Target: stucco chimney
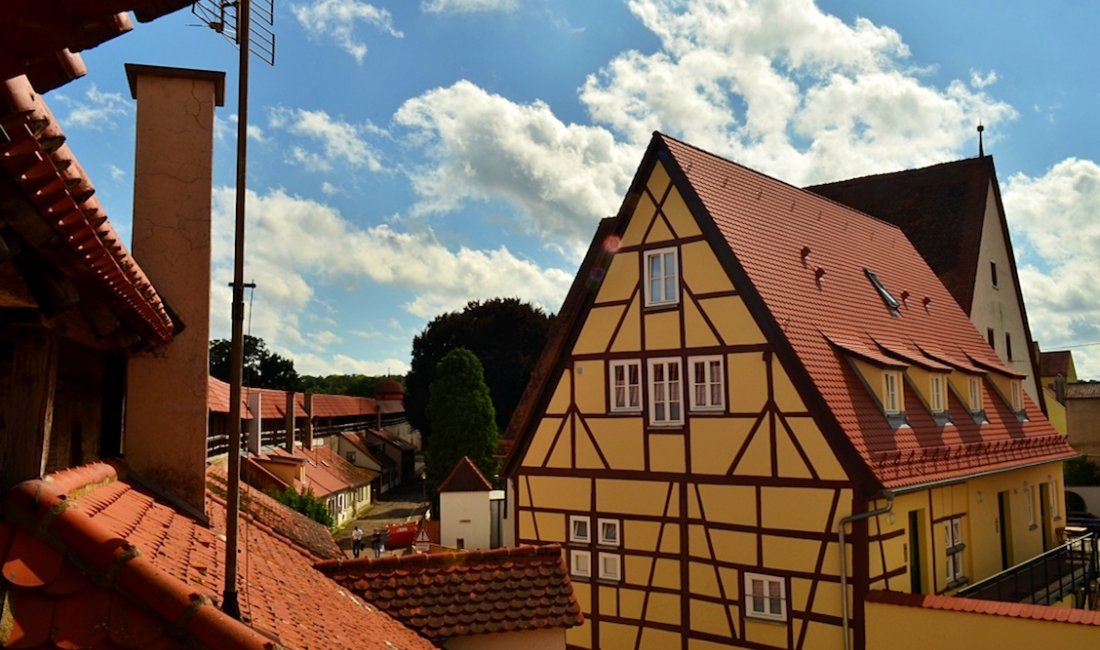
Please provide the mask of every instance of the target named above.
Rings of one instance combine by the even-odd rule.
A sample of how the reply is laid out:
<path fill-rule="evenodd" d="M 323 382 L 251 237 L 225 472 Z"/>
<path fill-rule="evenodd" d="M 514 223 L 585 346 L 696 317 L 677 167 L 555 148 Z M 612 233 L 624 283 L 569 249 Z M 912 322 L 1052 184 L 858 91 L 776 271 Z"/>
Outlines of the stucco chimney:
<path fill-rule="evenodd" d="M 224 105 L 224 72 L 126 64 L 126 70 L 132 95 L 137 101 L 137 115 L 132 238 L 131 252 L 183 326 L 169 345 L 135 356 L 128 362 L 124 454 L 129 467 L 153 487 L 203 513 L 206 449 L 211 259 L 211 222 L 214 107 Z"/>

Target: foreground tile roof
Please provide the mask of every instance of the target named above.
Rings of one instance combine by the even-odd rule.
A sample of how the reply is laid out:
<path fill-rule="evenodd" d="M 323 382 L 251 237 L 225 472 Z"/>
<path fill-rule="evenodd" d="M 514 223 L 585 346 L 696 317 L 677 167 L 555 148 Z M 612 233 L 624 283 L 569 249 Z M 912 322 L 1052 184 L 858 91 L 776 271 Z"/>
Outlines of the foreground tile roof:
<path fill-rule="evenodd" d="M 209 525 L 172 508 L 125 476 L 125 467 L 102 461 L 18 485 L 9 495 L 0 540 L 4 549 L 3 579 L 10 598 L 10 625 L 0 626 L 7 647 L 103 647 L 324 648 L 429 648 L 434 646 L 313 569 L 314 555 L 245 514 L 241 516 L 240 593 L 241 623 L 218 610 L 223 590 L 225 505 L 217 495 L 207 492 Z"/>
<path fill-rule="evenodd" d="M 865 596 L 868 602 L 927 609 L 993 615 L 1016 618 L 1051 621 L 1100 627 L 1100 612 L 1075 608 L 1046 606 L 1033 604 L 1004 602 L 936 595 L 924 595 L 899 592 L 871 591 Z"/>
<path fill-rule="evenodd" d="M 437 641 L 452 637 L 506 631 L 517 631 L 570 627 L 582 624 L 583 618 L 558 545 L 505 548 L 483 551 L 390 556 L 374 559 L 327 561 L 317 564 L 319 570 L 425 636 Z"/>
<path fill-rule="evenodd" d="M 770 314 L 777 337 L 786 339 L 859 459 L 883 487 L 898 488 L 1034 463 L 1061 460 L 1076 454 L 1025 394 L 1026 421 L 1022 421 L 984 381 L 987 423 L 979 425 L 954 405 L 951 425 L 940 426 L 918 407 L 909 409 L 910 428 L 894 429 L 831 340 L 853 341 L 869 351 L 897 345 L 937 361 L 966 360 L 983 369 L 1018 375 L 1005 368 L 939 279 L 899 228 L 658 133 L 653 140 L 659 156 L 669 162 L 674 177 L 682 173 L 690 185 L 688 200 L 726 241 L 736 272 L 743 272 Z M 911 296 L 893 315 L 868 279 L 864 269 L 871 269 L 895 296 Z"/>

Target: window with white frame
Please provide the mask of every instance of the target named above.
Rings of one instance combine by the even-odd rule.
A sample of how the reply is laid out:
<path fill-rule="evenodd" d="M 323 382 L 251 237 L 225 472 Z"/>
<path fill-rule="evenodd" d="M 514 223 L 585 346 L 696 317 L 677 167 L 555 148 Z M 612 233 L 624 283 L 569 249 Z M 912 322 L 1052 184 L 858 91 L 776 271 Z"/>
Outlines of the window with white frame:
<path fill-rule="evenodd" d="M 954 588 L 965 582 L 962 551 L 966 548 L 962 538 L 962 525 L 961 518 L 956 517 L 946 521 L 944 525 L 945 529 L 946 575 L 948 588 Z"/>
<path fill-rule="evenodd" d="M 611 393 L 611 411 L 616 412 L 641 410 L 641 398 L 640 393 L 641 373 L 640 361 L 610 361 Z"/>
<path fill-rule="evenodd" d="M 1011 393 L 1012 407 L 1014 411 L 1019 412 L 1023 410 L 1022 396 L 1021 391 L 1021 381 L 1017 379 L 1013 379 L 1010 383 L 1011 385 Z"/>
<path fill-rule="evenodd" d="M 1029 528 L 1034 528 L 1036 524 L 1035 518 L 1034 501 L 1034 485 L 1028 483 L 1026 486 L 1025 494 L 1027 503 L 1026 505 L 1027 515 L 1027 519 Z"/>
<path fill-rule="evenodd" d="M 891 415 L 896 415 L 900 413 L 902 409 L 901 386 L 901 375 L 900 371 L 886 370 L 883 376 L 884 380 L 883 407 L 886 414 Z"/>
<path fill-rule="evenodd" d="M 1054 520 L 1058 520 L 1060 517 L 1059 502 L 1057 490 L 1058 484 L 1057 480 L 1052 478 L 1049 481 L 1048 497 L 1051 516 Z"/>
<path fill-rule="evenodd" d="M 721 410 L 724 406 L 724 376 L 722 355 L 691 357 L 688 362 L 691 382 L 690 395 L 690 409 L 695 410 Z"/>
<path fill-rule="evenodd" d="M 620 521 L 612 519 L 598 519 L 599 531 L 598 544 L 608 546 L 618 546 L 620 543 Z"/>
<path fill-rule="evenodd" d="M 678 302 L 678 276 L 677 253 L 676 248 L 668 248 L 645 252 L 646 277 L 645 294 L 645 302 L 647 306 L 671 304 Z"/>
<path fill-rule="evenodd" d="M 947 402 L 946 381 L 944 376 L 939 374 L 931 374 L 930 379 L 930 408 L 933 413 L 944 413 L 947 409 Z"/>
<path fill-rule="evenodd" d="M 598 554 L 599 568 L 598 578 L 602 580 L 620 581 L 621 577 L 621 557 L 615 553 L 604 553 L 602 552 Z"/>
<path fill-rule="evenodd" d="M 745 572 L 744 579 L 745 615 L 749 617 L 778 621 L 786 621 L 787 617 L 785 581 L 780 578 L 765 575 Z"/>
<path fill-rule="evenodd" d="M 971 377 L 969 380 L 970 408 L 971 412 L 978 412 L 983 410 L 983 404 L 981 388 L 981 379 L 977 377 Z"/>
<path fill-rule="evenodd" d="M 683 423 L 681 363 L 679 359 L 666 359 L 650 359 L 648 365 L 649 409 L 649 422 L 654 425 L 679 424 Z"/>
<path fill-rule="evenodd" d="M 570 572 L 572 576 L 586 578 L 591 577 L 591 565 L 590 567 L 591 557 L 590 552 L 578 550 L 570 550 Z"/>
<path fill-rule="evenodd" d="M 590 533 L 590 518 L 585 516 L 580 516 L 570 515 L 569 520 L 570 527 L 569 534 L 569 538 L 570 542 L 581 543 L 587 543 L 591 540 Z"/>

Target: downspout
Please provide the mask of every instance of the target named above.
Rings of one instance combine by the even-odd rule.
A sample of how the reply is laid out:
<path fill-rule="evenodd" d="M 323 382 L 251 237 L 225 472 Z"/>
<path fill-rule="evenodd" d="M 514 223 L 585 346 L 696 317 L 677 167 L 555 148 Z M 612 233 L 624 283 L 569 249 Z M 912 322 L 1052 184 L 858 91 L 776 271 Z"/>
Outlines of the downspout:
<path fill-rule="evenodd" d="M 888 513 L 892 510 L 894 497 L 893 492 L 884 489 L 881 493 L 886 500 L 886 504 L 881 508 L 874 510 L 847 516 L 841 519 L 839 525 L 840 575 L 843 637 L 843 650 L 850 650 L 851 646 L 847 585 L 847 566 L 845 534 L 845 528 L 847 524 Z"/>

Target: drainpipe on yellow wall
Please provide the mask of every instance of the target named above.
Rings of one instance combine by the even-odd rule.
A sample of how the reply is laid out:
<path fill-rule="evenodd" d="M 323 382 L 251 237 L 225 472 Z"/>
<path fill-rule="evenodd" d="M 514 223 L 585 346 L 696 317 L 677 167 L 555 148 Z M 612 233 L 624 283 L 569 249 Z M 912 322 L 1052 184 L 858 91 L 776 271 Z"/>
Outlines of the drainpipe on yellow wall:
<path fill-rule="evenodd" d="M 854 514 L 841 519 L 839 525 L 840 573 L 842 615 L 843 637 L 843 650 L 850 650 L 851 646 L 850 637 L 850 628 L 847 585 L 847 564 L 845 534 L 845 527 L 849 523 L 874 517 L 891 512 L 893 505 L 894 495 L 891 491 L 883 490 L 882 495 L 886 500 L 886 504 L 881 508 L 875 510 Z"/>

